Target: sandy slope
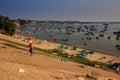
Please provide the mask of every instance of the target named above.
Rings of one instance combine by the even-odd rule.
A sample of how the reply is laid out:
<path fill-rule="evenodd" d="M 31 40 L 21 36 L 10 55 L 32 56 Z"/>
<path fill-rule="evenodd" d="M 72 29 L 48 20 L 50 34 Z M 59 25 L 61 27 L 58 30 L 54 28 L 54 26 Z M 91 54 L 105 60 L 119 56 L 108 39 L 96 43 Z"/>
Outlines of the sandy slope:
<path fill-rule="evenodd" d="M 93 71 L 93 76 L 99 78 L 98 80 L 110 80 L 108 79 L 116 80 L 120 80 L 120 76 L 112 72 L 109 72 L 95 68 L 90 67 L 88 66 L 84 66 L 84 65 L 71 62 L 67 61 L 68 62 L 61 62 L 61 60 L 57 58 L 52 57 L 43 55 L 36 53 L 34 55 L 30 56 L 28 50 L 22 49 L 17 48 L 2 44 L 2 42 L 1 41 L 0 48 L 0 80 L 82 80 L 81 77 L 81 76 L 85 77 L 88 73 L 90 76 Z M 19 69 L 21 68 L 25 69 L 25 72 L 23 73 L 18 72 L 18 68 Z M 2 35 L 2 39 L 3 37 L 10 40 L 14 40 L 15 41 L 14 39 L 9 37 L 5 36 Z M 22 43 L 24 43 L 23 41 Z"/>
<path fill-rule="evenodd" d="M 62 80 L 60 79 L 65 80 L 78 80 L 76 79 L 80 77 L 74 74 L 75 73 L 66 72 L 64 71 L 51 69 L 45 68 L 34 66 L 21 64 L 6 62 L 0 61 L 0 66 L 1 64 L 0 69 L 1 69 L 0 72 L 1 75 L 0 80 Z M 25 71 L 24 73 L 20 72 L 18 72 L 21 68 L 25 70 Z"/>

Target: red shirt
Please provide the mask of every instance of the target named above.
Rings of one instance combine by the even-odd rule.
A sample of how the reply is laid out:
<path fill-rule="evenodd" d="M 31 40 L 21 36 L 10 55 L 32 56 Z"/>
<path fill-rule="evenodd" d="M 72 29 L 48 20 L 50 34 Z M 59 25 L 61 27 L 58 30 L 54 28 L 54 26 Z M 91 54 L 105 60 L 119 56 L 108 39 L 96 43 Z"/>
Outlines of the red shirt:
<path fill-rule="evenodd" d="M 33 43 L 31 41 L 29 44 L 30 49 L 31 48 L 33 48 Z"/>

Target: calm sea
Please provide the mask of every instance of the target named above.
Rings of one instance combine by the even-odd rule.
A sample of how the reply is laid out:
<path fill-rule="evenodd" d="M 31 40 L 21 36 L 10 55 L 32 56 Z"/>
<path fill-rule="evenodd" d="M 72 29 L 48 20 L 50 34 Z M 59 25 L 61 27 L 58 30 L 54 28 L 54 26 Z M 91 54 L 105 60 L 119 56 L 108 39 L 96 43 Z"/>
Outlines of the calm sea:
<path fill-rule="evenodd" d="M 44 39 L 50 41 L 58 42 L 58 43 L 71 45 L 84 48 L 89 49 L 95 50 L 106 53 L 117 56 L 120 56 L 120 50 L 117 50 L 115 46 L 117 45 L 115 44 L 119 44 L 120 46 L 120 40 L 116 40 L 116 35 L 112 33 L 115 32 L 120 31 L 120 24 L 118 23 L 109 23 L 107 26 L 107 27 L 106 31 L 102 32 L 99 31 L 103 31 L 105 29 L 105 25 L 101 23 L 96 23 L 82 24 L 76 23 L 72 24 L 68 24 L 64 23 L 65 24 L 51 23 L 42 23 L 40 24 L 28 26 L 24 26 L 17 29 L 24 31 L 28 31 L 31 33 L 29 34 L 20 34 L 22 35 L 30 37 L 34 37 L 40 39 Z M 66 31 L 66 27 L 68 27 L 71 26 L 73 27 L 75 32 L 74 32 L 71 34 L 67 34 Z M 95 29 L 97 30 L 93 30 L 94 35 L 85 35 L 85 33 L 90 32 L 91 26 L 93 27 L 94 25 L 94 29 Z M 68 39 L 70 40 L 66 42 L 64 41 L 54 41 L 55 37 L 56 39 L 58 37 L 62 39 Z M 77 32 L 77 30 L 81 25 L 81 29 L 80 32 Z M 104 34 L 104 37 L 100 37 L 99 36 L 100 34 Z M 53 37 L 51 37 L 48 35 L 52 34 L 55 36 Z M 96 35 L 97 37 L 98 35 L 99 39 L 96 39 Z M 108 40 L 108 36 L 111 36 L 110 40 L 109 38 Z M 87 26 L 88 29 L 87 29 L 83 26 Z M 85 47 L 84 43 L 88 43 L 87 44 Z M 49 29 L 47 30 L 42 30 L 44 29 Z M 90 40 L 88 39 L 86 38 L 90 38 Z M 61 31 L 59 30 L 60 28 L 61 30 Z M 53 30 L 55 31 L 50 31 Z"/>

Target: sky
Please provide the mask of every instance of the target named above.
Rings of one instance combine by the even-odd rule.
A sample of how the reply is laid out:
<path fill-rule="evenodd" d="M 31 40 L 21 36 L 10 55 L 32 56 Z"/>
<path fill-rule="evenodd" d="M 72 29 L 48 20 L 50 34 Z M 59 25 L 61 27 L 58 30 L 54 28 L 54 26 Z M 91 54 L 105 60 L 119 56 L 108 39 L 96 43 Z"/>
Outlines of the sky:
<path fill-rule="evenodd" d="M 24 19 L 41 20 L 49 20 L 66 21 L 85 21 L 89 22 L 94 21 L 101 22 L 108 21 L 106 22 L 116 21 L 120 21 L 120 0 L 0 0 L 0 15 L 2 15 L 7 16 L 13 19 L 18 19 L 16 18 Z"/>

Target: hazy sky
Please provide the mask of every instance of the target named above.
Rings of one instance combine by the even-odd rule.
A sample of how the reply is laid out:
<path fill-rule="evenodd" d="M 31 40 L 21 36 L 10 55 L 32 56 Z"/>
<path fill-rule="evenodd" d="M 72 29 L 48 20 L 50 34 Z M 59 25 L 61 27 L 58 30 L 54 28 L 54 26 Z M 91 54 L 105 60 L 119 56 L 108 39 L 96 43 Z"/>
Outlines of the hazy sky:
<path fill-rule="evenodd" d="M 120 0 L 0 0 L 0 14 L 2 15 L 9 16 L 11 18 L 15 18 L 30 19 L 47 20 L 60 20 L 77 21 L 120 21 Z"/>

